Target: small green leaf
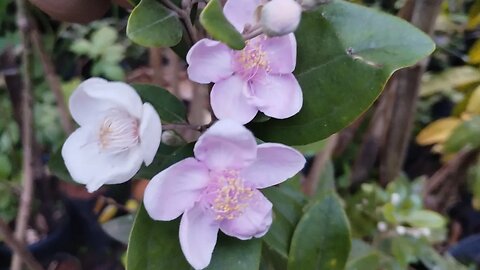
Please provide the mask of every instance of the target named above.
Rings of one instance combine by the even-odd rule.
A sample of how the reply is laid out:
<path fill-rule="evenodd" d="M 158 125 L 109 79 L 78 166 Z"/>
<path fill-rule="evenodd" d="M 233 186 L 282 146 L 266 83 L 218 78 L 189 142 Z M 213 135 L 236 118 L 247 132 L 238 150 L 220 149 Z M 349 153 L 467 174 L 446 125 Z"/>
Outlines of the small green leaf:
<path fill-rule="evenodd" d="M 156 0 L 142 0 L 133 10 L 129 18 L 127 28 L 127 36 L 133 41 L 143 46 L 152 47 L 170 47 L 179 43 L 183 34 L 183 28 L 175 12 L 167 9 Z"/>
<path fill-rule="evenodd" d="M 316 10 L 303 13 L 301 23 L 295 34 L 297 41 L 297 65 L 294 73 L 301 86 L 303 94 L 303 107 L 299 113 L 287 119 L 272 119 L 263 123 L 251 123 L 249 126 L 260 140 L 272 142 L 280 142 L 291 145 L 300 145 L 312 143 L 327 137 L 345 127 L 369 108 L 381 92 L 390 75 L 398 69 L 410 66 L 431 53 L 434 49 L 434 44 L 428 36 L 402 19 L 345 1 L 334 0 L 331 3 L 319 6 Z"/>
<path fill-rule="evenodd" d="M 295 270 L 299 269 L 308 270 L 320 269 L 343 270 L 345 266 L 349 253 L 351 244 L 350 237 L 350 231 L 348 221 L 341 204 L 338 198 L 334 195 L 330 194 L 319 200 L 310 206 L 300 220 L 296 228 L 292 239 L 288 261 L 288 270 Z"/>
<path fill-rule="evenodd" d="M 242 36 L 229 21 L 225 17 L 219 0 L 210 0 L 200 15 L 200 21 L 202 25 L 206 30 L 213 38 L 222 42 L 226 44 L 233 49 L 238 50 L 242 50 L 245 46 L 245 42 Z"/>
<path fill-rule="evenodd" d="M 439 214 L 433 211 L 425 210 L 415 210 L 406 216 L 401 219 L 401 221 L 403 221 L 414 227 L 438 228 L 443 228 L 441 227 L 445 226 L 446 222 L 445 218 Z"/>
<path fill-rule="evenodd" d="M 128 245 L 128 241 L 129 235 L 133 225 L 134 220 L 134 216 L 130 214 L 128 215 L 122 216 L 111 220 L 103 224 L 102 223 L 102 228 L 109 236 L 118 241 L 126 245 Z"/>
<path fill-rule="evenodd" d="M 158 113 L 161 119 L 162 123 L 186 123 L 186 109 L 184 104 L 177 98 L 165 89 L 159 87 L 154 85 L 140 84 L 133 84 L 132 87 L 136 89 L 138 93 L 141 97 L 143 101 L 152 104 L 152 105 Z"/>

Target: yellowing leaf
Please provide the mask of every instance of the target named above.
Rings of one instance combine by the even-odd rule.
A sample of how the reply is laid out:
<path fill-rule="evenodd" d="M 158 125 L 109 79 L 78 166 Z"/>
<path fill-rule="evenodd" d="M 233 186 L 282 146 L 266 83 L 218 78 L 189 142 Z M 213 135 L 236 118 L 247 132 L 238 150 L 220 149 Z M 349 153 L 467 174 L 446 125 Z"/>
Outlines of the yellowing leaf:
<path fill-rule="evenodd" d="M 480 1 L 477 0 L 472 6 L 469 11 L 467 26 L 468 31 L 469 30 L 472 30 L 477 27 L 480 23 Z"/>
<path fill-rule="evenodd" d="M 460 89 L 473 84 L 480 82 L 480 72 L 477 68 L 470 66 L 461 66 L 459 67 L 451 68 L 441 73 L 437 74 L 427 73 L 423 76 L 421 85 L 420 96 L 424 97 L 429 96 L 442 91 L 453 89 Z"/>
<path fill-rule="evenodd" d="M 470 49 L 468 53 L 469 59 L 469 63 L 473 64 L 477 64 L 480 63 L 480 40 L 477 40 Z"/>
<path fill-rule="evenodd" d="M 116 214 L 118 210 L 118 209 L 115 205 L 109 204 L 111 205 L 107 205 L 100 215 L 98 219 L 99 223 L 104 223 L 112 219 Z"/>
<path fill-rule="evenodd" d="M 480 114 L 480 86 L 473 91 L 473 92 L 468 101 L 466 108 L 466 112 L 476 114 Z"/>
<path fill-rule="evenodd" d="M 453 130 L 462 122 L 460 119 L 453 117 L 449 117 L 447 118 L 440 119 L 431 123 L 427 126 L 417 135 L 416 140 L 418 144 L 423 145 L 428 145 L 445 142 L 449 137 Z"/>

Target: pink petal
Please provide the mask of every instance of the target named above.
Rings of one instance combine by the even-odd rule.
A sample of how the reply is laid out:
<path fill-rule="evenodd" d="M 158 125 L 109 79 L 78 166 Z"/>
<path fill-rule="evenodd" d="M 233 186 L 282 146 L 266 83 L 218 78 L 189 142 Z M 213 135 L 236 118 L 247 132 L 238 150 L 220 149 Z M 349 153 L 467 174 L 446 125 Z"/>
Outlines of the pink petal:
<path fill-rule="evenodd" d="M 280 74 L 291 73 L 294 71 L 296 64 L 296 40 L 294 34 L 289 34 L 284 36 L 278 37 L 268 38 L 262 42 L 263 48 L 268 56 L 269 66 L 271 70 L 270 73 L 275 74 Z"/>
<path fill-rule="evenodd" d="M 187 62 L 189 65 L 187 70 L 189 78 L 193 81 L 206 84 L 212 82 L 216 82 L 228 77 L 233 74 L 231 49 L 219 42 L 207 39 L 202 39 L 195 44 L 189 51 L 186 58 Z"/>
<path fill-rule="evenodd" d="M 156 220 L 162 220 L 166 221 L 175 219 L 188 209 L 192 207 L 206 185 L 209 181 L 208 169 L 204 165 L 193 158 L 187 158 L 173 165 L 156 175 L 148 184 L 144 196 L 144 204 L 147 211 L 152 218 Z"/>
<path fill-rule="evenodd" d="M 255 160 L 256 156 L 257 147 L 255 139 L 252 133 L 240 124 L 230 120 L 220 120 L 212 126 L 200 137 L 195 145 L 194 150 L 195 157 L 206 165 L 210 169 L 218 172 L 230 169 L 240 169 L 249 165 Z"/>
<path fill-rule="evenodd" d="M 255 105 L 252 105 L 245 94 L 248 90 L 248 86 L 247 81 L 243 80 L 240 76 L 235 75 L 216 83 L 213 87 L 210 96 L 212 109 L 215 115 L 218 119 L 232 119 L 242 124 L 246 124 L 253 119 L 258 111 Z"/>
<path fill-rule="evenodd" d="M 128 181 L 137 173 L 141 166 L 142 158 L 140 148 L 136 147 L 120 153 L 104 153 L 95 139 L 96 133 L 87 126 L 81 127 L 71 134 L 67 139 L 62 148 L 62 156 L 66 166 L 70 174 L 75 181 L 87 185 L 87 189 L 91 192 L 95 191 L 104 184 L 113 184 L 122 183 Z"/>
<path fill-rule="evenodd" d="M 251 87 L 255 97 L 255 103 L 260 111 L 273 118 L 284 119 L 292 116 L 299 112 L 302 106 L 303 101 L 303 97 L 301 88 L 293 74 L 273 75 L 266 74 L 264 75 L 256 76 L 252 81 Z"/>
<path fill-rule="evenodd" d="M 83 125 L 95 120 L 103 112 L 111 108 L 119 107 L 125 110 L 131 115 L 139 119 L 140 119 L 142 112 L 142 102 L 139 96 L 133 88 L 127 84 L 122 82 L 109 82 L 105 80 L 97 78 L 91 78 L 80 84 L 71 96 L 69 105 L 72 116 L 78 124 Z"/>
<path fill-rule="evenodd" d="M 265 143 L 258 146 L 257 151 L 257 159 L 253 164 L 243 170 L 241 173 L 242 178 L 256 188 L 260 189 L 278 184 L 292 177 L 300 171 L 304 166 L 306 161 L 303 155 L 295 149 L 281 144 L 271 143 Z"/>
<path fill-rule="evenodd" d="M 244 28 L 246 24 L 250 24 L 252 26 L 256 24 L 255 12 L 257 8 L 262 2 L 259 0 L 228 0 L 225 5 L 223 10 L 226 17 L 234 26 L 239 32 L 243 32 Z"/>
<path fill-rule="evenodd" d="M 180 225 L 179 234 L 180 242 L 182 250 L 188 262 L 196 269 L 201 269 L 205 268 L 209 265 L 215 245 L 216 245 L 218 230 L 219 229 L 218 224 L 211 216 L 207 215 L 200 206 L 196 205 L 196 206 L 186 211 L 182 217 Z"/>
<path fill-rule="evenodd" d="M 242 240 L 246 240 L 255 237 L 261 237 L 266 234 L 272 222 L 272 204 L 257 190 L 255 190 L 254 198 L 252 198 L 252 204 L 245 208 L 244 212 L 240 217 L 230 220 L 225 220 L 220 223 L 220 230 L 230 236 L 236 237 Z"/>
<path fill-rule="evenodd" d="M 162 128 L 160 119 L 158 114 L 150 103 L 145 103 L 143 106 L 143 111 L 141 120 L 139 128 L 140 146 L 142 150 L 143 156 L 144 161 L 147 166 L 151 164 L 157 151 L 160 144 L 161 138 Z"/>

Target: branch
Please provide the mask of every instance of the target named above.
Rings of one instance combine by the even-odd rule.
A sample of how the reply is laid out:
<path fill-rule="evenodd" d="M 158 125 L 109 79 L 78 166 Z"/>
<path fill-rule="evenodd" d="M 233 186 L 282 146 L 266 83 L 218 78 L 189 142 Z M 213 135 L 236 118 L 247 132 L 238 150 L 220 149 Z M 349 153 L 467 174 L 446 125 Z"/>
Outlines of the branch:
<path fill-rule="evenodd" d="M 169 0 L 162 0 L 162 3 L 168 8 L 172 10 L 177 13 L 180 18 L 181 18 L 188 33 L 191 39 L 192 43 L 194 43 L 198 41 L 198 34 L 196 29 L 193 25 L 190 17 L 191 9 L 191 3 L 190 1 L 188 5 L 186 5 L 185 10 L 179 7 L 175 4 Z"/>
<path fill-rule="evenodd" d="M 27 266 L 29 268 L 33 270 L 43 270 L 43 268 L 39 262 L 35 259 L 28 249 L 26 249 L 24 245 L 17 240 L 16 240 L 8 226 L 4 220 L 0 219 L 0 234 L 2 235 L 3 239 L 2 239 L 6 244 L 15 254 L 19 254 L 23 261 Z"/>
<path fill-rule="evenodd" d="M 55 71 L 54 65 L 51 59 L 45 50 L 36 26 L 32 21 L 31 26 L 30 37 L 33 44 L 40 58 L 46 77 L 48 83 L 56 99 L 57 106 L 59 113 L 62 127 L 66 135 L 69 135 L 73 131 L 73 127 L 71 119 L 69 115 L 62 90 L 61 84 L 59 79 Z"/>
<path fill-rule="evenodd" d="M 19 242 L 23 242 L 29 219 L 31 207 L 31 201 L 34 189 L 33 178 L 33 124 L 32 101 L 31 91 L 32 85 L 30 77 L 31 63 L 31 45 L 29 37 L 30 32 L 28 15 L 26 8 L 25 0 L 16 0 L 17 12 L 17 25 L 21 33 L 21 39 L 23 46 L 22 58 L 23 70 L 22 108 L 22 149 L 23 167 L 22 192 L 20 198 L 20 203 L 15 225 L 15 237 Z M 11 270 L 21 270 L 21 254 L 15 253 L 12 261 Z"/>

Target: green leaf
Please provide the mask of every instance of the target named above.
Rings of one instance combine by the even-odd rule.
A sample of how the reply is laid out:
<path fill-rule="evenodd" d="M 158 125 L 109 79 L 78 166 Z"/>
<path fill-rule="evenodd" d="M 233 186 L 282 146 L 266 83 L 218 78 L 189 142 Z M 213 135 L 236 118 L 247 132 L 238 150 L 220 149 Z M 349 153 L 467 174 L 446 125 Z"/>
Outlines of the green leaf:
<path fill-rule="evenodd" d="M 188 157 L 193 156 L 193 147 L 194 143 L 190 143 L 181 147 L 174 147 L 163 144 L 161 144 L 156 154 L 152 163 L 147 167 L 143 165 L 139 172 L 135 176 L 135 178 L 143 178 L 150 179 L 163 170 L 168 167 L 179 161 Z"/>
<path fill-rule="evenodd" d="M 103 224 L 102 223 L 102 228 L 109 236 L 118 241 L 126 245 L 128 245 L 128 241 L 129 235 L 133 225 L 134 217 L 134 216 L 130 214 L 128 215 L 122 216 L 111 220 Z"/>
<path fill-rule="evenodd" d="M 192 269 L 185 259 L 180 247 L 178 236 L 179 219 L 169 222 L 155 221 L 150 218 L 143 205 L 139 209 L 130 237 L 130 240 L 127 252 L 127 270 L 188 270 Z M 221 270 L 225 269 L 234 270 L 254 270 L 259 268 L 261 252 L 261 240 L 257 239 L 251 240 L 240 240 L 220 234 L 208 269 L 213 270 Z"/>
<path fill-rule="evenodd" d="M 132 87 L 136 89 L 138 93 L 141 97 L 144 102 L 149 102 L 155 109 L 158 113 L 161 119 L 162 123 L 186 123 L 186 109 L 184 104 L 176 97 L 166 90 L 157 86 L 153 85 L 141 84 L 133 84 Z"/>
<path fill-rule="evenodd" d="M 292 239 L 288 261 L 288 269 L 293 270 L 301 269 L 304 270 L 319 269 L 323 270 L 332 269 L 336 269 L 343 270 L 345 266 L 349 253 L 351 245 L 349 223 L 338 198 L 334 195 L 330 194 L 319 200 L 309 207 L 299 222 L 296 228 Z"/>
<path fill-rule="evenodd" d="M 296 32 L 298 51 L 295 74 L 302 88 L 304 97 L 302 110 L 290 119 L 280 120 L 273 119 L 263 123 L 253 123 L 249 126 L 262 141 L 272 141 L 295 145 L 308 144 L 323 139 L 345 127 L 366 110 L 380 94 L 387 80 L 395 70 L 412 65 L 432 52 L 435 45 L 428 36 L 402 19 L 345 1 L 337 1 L 321 6 L 314 11 L 304 13 L 299 28 Z"/>
<path fill-rule="evenodd" d="M 235 28 L 226 18 L 223 13 L 222 7 L 219 0 L 210 0 L 200 15 L 200 22 L 207 32 L 215 39 L 220 41 L 224 43 L 233 49 L 238 50 L 242 50 L 245 46 L 245 42 L 242 36 Z"/>
<path fill-rule="evenodd" d="M 267 247 L 279 254 L 283 259 L 287 260 L 290 247 L 290 242 L 296 226 L 302 215 L 302 210 L 306 202 L 305 196 L 287 185 L 284 184 L 277 187 L 273 187 L 263 190 L 262 191 L 267 198 L 273 203 L 273 221 L 270 229 L 264 238 Z"/>
<path fill-rule="evenodd" d="M 256 239 L 244 241 L 223 235 L 219 235 L 218 244 L 215 248 L 212 259 L 209 265 L 206 269 L 209 270 L 221 270 L 225 269 L 234 270 L 252 270 L 259 269 L 260 263 L 262 243 L 261 239 Z"/>
<path fill-rule="evenodd" d="M 130 239 L 127 252 L 127 270 L 157 270 L 170 269 L 182 270 L 191 269 L 189 265 L 185 259 L 180 247 L 178 236 L 178 230 L 179 224 L 178 220 L 170 222 L 155 221 L 150 218 L 143 205 L 142 205 L 139 210 L 130 235 Z"/>
<path fill-rule="evenodd" d="M 475 148 L 480 147 L 480 116 L 477 116 L 472 118 L 472 119 L 461 124 L 454 130 L 446 142 L 444 147 L 445 151 L 450 153 L 459 151 L 465 147 Z"/>
<path fill-rule="evenodd" d="M 438 228 L 441 228 L 445 226 L 446 222 L 445 218 L 441 215 L 433 211 L 425 210 L 415 210 L 406 216 L 401 219 L 401 221 L 403 221 L 414 227 Z"/>
<path fill-rule="evenodd" d="M 48 166 L 52 174 L 58 177 L 59 179 L 70 182 L 75 182 L 70 175 L 65 165 L 63 158 L 61 154 L 61 150 L 51 154 L 50 159 L 48 163 Z"/>
<path fill-rule="evenodd" d="M 152 47 L 170 47 L 179 43 L 183 34 L 183 29 L 176 13 L 165 8 L 165 7 L 155 0 L 142 0 L 133 10 L 129 18 L 127 28 L 127 36 L 133 41 L 143 46 Z"/>

